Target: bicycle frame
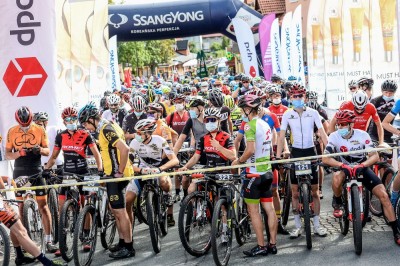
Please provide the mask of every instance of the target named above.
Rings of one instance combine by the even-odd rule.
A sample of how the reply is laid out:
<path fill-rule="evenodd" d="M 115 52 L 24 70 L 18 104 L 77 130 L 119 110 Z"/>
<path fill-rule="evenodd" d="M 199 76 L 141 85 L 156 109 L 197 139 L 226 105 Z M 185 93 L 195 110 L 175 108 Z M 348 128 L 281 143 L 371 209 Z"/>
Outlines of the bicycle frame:
<path fill-rule="evenodd" d="M 364 217 L 364 213 L 363 194 L 363 184 L 355 179 L 346 178 L 346 180 L 343 185 L 344 188 L 347 192 L 347 207 L 349 212 L 348 216 L 348 220 L 353 221 L 352 204 L 351 189 L 353 186 L 357 186 L 359 191 L 359 197 L 361 214 L 361 218 L 363 221 Z"/>

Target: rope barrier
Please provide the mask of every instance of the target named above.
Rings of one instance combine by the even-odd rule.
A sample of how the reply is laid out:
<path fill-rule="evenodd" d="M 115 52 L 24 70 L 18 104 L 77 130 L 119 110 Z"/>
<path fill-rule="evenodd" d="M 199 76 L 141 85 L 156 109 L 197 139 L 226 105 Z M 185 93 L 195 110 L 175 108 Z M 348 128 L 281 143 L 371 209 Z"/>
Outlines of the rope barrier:
<path fill-rule="evenodd" d="M 313 160 L 329 157 L 335 157 L 345 155 L 357 154 L 364 153 L 370 153 L 374 152 L 385 151 L 398 149 L 398 147 L 389 147 L 385 148 L 377 148 L 360 150 L 345 152 L 331 154 L 327 154 L 304 157 L 288 159 L 282 159 L 278 160 L 255 163 L 243 164 L 231 166 L 224 166 L 220 167 L 206 168 L 176 172 L 164 172 L 157 174 L 135 176 L 116 178 L 112 178 L 97 180 L 78 182 L 74 183 L 46 185 L 40 186 L 26 187 L 14 188 L 0 189 L 0 193 L 10 191 L 20 191 L 45 189 L 66 187 L 87 185 L 102 184 L 114 182 L 130 181 L 136 179 L 140 179 L 145 180 L 157 178 L 163 176 L 190 175 L 190 174 L 208 172 L 212 172 L 235 169 L 248 167 L 255 166 L 278 164 L 283 164 L 292 163 L 300 161 Z"/>

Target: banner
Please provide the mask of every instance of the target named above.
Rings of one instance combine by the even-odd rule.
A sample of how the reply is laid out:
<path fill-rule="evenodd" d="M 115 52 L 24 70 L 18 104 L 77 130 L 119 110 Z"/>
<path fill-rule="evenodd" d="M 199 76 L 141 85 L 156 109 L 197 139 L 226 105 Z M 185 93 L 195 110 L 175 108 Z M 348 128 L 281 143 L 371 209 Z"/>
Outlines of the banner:
<path fill-rule="evenodd" d="M 272 64 L 272 68 L 273 74 L 277 74 L 279 76 L 283 76 L 282 64 L 281 55 L 281 44 L 280 33 L 279 22 L 279 18 L 276 18 L 273 22 L 271 28 L 271 34 L 270 38 L 271 42 L 271 50 Z"/>
<path fill-rule="evenodd" d="M 259 76 L 259 72 L 255 47 L 254 40 L 252 32 L 250 28 L 246 22 L 239 18 L 233 18 L 232 22 L 234 26 L 237 38 L 237 42 L 239 47 L 242 63 L 244 67 L 244 71 L 247 76 L 254 77 Z"/>
<path fill-rule="evenodd" d="M 117 47 L 117 37 L 116 35 L 112 37 L 111 37 L 109 41 L 110 53 L 109 52 L 110 58 L 110 67 L 111 85 L 110 87 L 111 91 L 117 90 L 120 91 L 121 89 L 121 84 L 119 72 L 118 58 Z"/>
<path fill-rule="evenodd" d="M 307 24 L 307 33 L 306 37 L 307 43 L 307 51 L 308 73 L 308 86 L 311 91 L 316 91 L 318 94 L 318 101 L 321 105 L 325 100 L 326 89 L 325 76 L 324 46 L 324 28 L 323 30 L 324 22 L 324 12 L 320 12 L 325 9 L 325 0 L 310 0 L 310 8 L 308 13 Z"/>
<path fill-rule="evenodd" d="M 0 22 L 2 26 L 0 29 L 0 37 L 1 41 L 0 50 L 1 57 L 0 64 L 0 73 L 1 77 L 0 84 L 0 134 L 5 138 L 10 127 L 16 125 L 14 118 L 14 114 L 17 109 L 22 106 L 28 106 L 33 112 L 44 111 L 49 112 L 49 125 L 56 125 L 60 117 L 57 106 L 56 85 L 56 35 L 55 0 L 27 1 L 20 1 L 0 1 L 0 10 L 2 14 L 0 17 Z M 5 146 L 5 141 L 1 144 Z"/>
<path fill-rule="evenodd" d="M 381 95 L 381 85 L 384 80 L 390 79 L 398 81 L 399 79 L 399 62 L 398 39 L 396 9 L 396 0 L 381 0 L 377 1 L 371 1 L 370 12 L 370 32 L 371 52 L 371 63 L 372 77 L 374 80 L 373 93 L 373 97 Z"/>
<path fill-rule="evenodd" d="M 357 80 L 364 76 L 371 77 L 371 64 L 370 59 L 371 55 L 370 51 L 369 22 L 369 9 L 370 7 L 369 0 L 354 0 L 352 1 L 343 1 L 342 11 L 343 19 L 342 30 L 343 28 L 342 40 L 345 45 L 343 47 L 343 53 L 345 77 L 345 84 L 348 84 L 352 80 Z M 346 89 L 347 99 L 350 99 L 350 95 L 349 90 Z"/>
<path fill-rule="evenodd" d="M 273 73 L 272 67 L 271 48 L 271 27 L 273 22 L 275 18 L 275 14 L 271 14 L 267 16 L 266 16 L 262 19 L 260 24 L 259 27 L 260 43 L 261 55 L 263 66 L 264 76 L 266 80 L 270 80 L 271 77 Z"/>
<path fill-rule="evenodd" d="M 301 3 L 296 9 L 293 15 L 291 26 L 291 31 L 290 36 L 291 34 L 292 58 L 292 71 L 293 75 L 299 83 L 305 85 L 304 63 L 303 58 L 303 43 L 302 28 L 301 7 Z"/>
<path fill-rule="evenodd" d="M 284 17 L 282 24 L 281 35 L 281 49 L 282 71 L 282 76 L 285 80 L 289 78 L 289 76 L 293 76 L 294 72 L 292 66 L 292 41 L 291 37 L 292 17 L 292 12 L 288 12 Z"/>

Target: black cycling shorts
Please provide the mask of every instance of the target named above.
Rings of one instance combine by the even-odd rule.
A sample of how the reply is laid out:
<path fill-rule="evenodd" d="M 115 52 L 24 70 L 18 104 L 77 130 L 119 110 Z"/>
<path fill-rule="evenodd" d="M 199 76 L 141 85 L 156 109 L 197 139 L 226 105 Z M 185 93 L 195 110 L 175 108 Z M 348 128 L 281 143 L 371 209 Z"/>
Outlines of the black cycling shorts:
<path fill-rule="evenodd" d="M 38 174 L 40 175 L 36 176 L 35 176 L 29 179 L 29 183 L 30 182 L 32 187 L 37 186 L 41 186 L 46 185 L 45 179 L 39 174 L 43 171 L 41 167 L 15 167 L 13 173 L 13 179 L 15 179 L 21 176 L 32 176 Z M 43 196 L 47 195 L 47 190 L 45 189 L 37 189 L 39 190 L 35 190 L 36 196 Z M 22 198 L 22 195 L 25 194 L 25 191 L 16 191 L 14 195 L 18 198 Z"/>
<path fill-rule="evenodd" d="M 126 187 L 129 183 L 129 181 L 122 181 L 120 182 L 114 182 L 106 183 L 107 189 L 108 198 L 112 209 L 122 209 L 126 207 L 125 194 L 125 189 Z M 108 178 L 112 178 L 114 177 L 110 177 Z"/>
<path fill-rule="evenodd" d="M 259 176 L 260 177 L 246 178 L 243 182 L 242 188 L 245 200 L 246 203 L 251 204 L 259 204 L 261 200 L 261 202 L 271 202 L 272 197 L 271 186 L 273 179 L 272 171 Z"/>
<path fill-rule="evenodd" d="M 299 158 L 304 157 L 313 156 L 317 155 L 314 147 L 306 149 L 304 149 L 292 148 L 291 154 L 291 158 Z M 316 164 L 312 164 L 311 168 L 312 172 L 311 178 L 310 183 L 311 181 L 311 185 L 318 185 L 319 182 L 318 177 L 318 170 L 317 172 L 318 167 Z M 291 184 L 296 185 L 298 185 L 298 181 L 295 175 L 295 172 L 293 168 L 290 173 L 291 180 Z"/>
<path fill-rule="evenodd" d="M 363 186 L 365 186 L 368 190 L 372 192 L 373 188 L 377 186 L 378 185 L 382 184 L 382 183 L 378 176 L 368 167 L 364 167 L 361 173 L 363 174 L 363 178 L 358 179 L 358 181 L 362 182 Z"/>

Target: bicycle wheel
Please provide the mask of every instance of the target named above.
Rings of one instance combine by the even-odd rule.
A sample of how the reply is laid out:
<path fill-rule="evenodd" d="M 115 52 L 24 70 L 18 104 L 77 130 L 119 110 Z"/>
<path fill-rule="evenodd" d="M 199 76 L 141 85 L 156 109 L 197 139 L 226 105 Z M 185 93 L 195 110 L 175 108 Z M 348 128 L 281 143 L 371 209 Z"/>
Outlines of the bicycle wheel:
<path fill-rule="evenodd" d="M 42 250 L 44 249 L 44 235 L 41 218 L 40 219 L 40 214 L 38 209 L 37 204 L 33 199 L 29 198 L 24 202 L 23 213 L 23 223 L 31 240 Z"/>
<path fill-rule="evenodd" d="M 115 239 L 115 235 L 117 228 L 115 218 L 111 211 L 107 199 L 106 206 L 104 216 L 102 229 L 101 230 L 100 237 L 101 243 L 104 249 L 108 249 L 109 247 L 113 245 Z"/>
<path fill-rule="evenodd" d="M 10 240 L 7 232 L 3 226 L 1 224 L 0 226 L 0 259 L 2 262 L 1 266 L 8 266 L 10 261 Z"/>
<path fill-rule="evenodd" d="M 58 236 L 59 230 L 59 217 L 58 202 L 58 198 L 56 190 L 54 188 L 50 188 L 48 191 L 48 205 L 52 219 L 52 228 L 51 232 L 54 244 L 58 243 L 59 239 L 59 234 Z"/>
<path fill-rule="evenodd" d="M 207 253 L 211 247 L 210 237 L 211 235 L 211 218 L 213 211 L 213 206 L 210 200 L 206 196 L 204 191 L 196 191 L 186 196 L 182 203 L 179 212 L 178 224 L 179 236 L 182 244 L 186 251 L 192 256 L 199 257 Z"/>
<path fill-rule="evenodd" d="M 236 228 L 235 226 L 235 234 L 237 243 L 241 246 L 242 245 L 251 237 L 251 231 L 250 226 L 249 215 L 247 211 L 247 206 L 245 202 L 243 197 L 238 197 L 238 199 L 236 202 L 236 210 L 237 222 L 238 224 Z"/>
<path fill-rule="evenodd" d="M 74 232 L 73 247 L 73 256 L 75 265 L 80 266 L 87 266 L 91 264 L 96 247 L 97 239 L 97 223 L 95 215 L 95 210 L 94 206 L 90 205 L 86 205 L 81 211 L 78 217 L 75 228 Z"/>
<path fill-rule="evenodd" d="M 153 191 L 149 191 L 147 194 L 146 205 L 147 219 L 149 227 L 150 234 L 152 246 L 154 251 L 157 255 L 161 250 L 160 232 L 159 228 L 158 219 L 158 200 L 156 195 Z"/>
<path fill-rule="evenodd" d="M 363 228 L 366 224 L 368 220 L 369 213 L 370 197 L 371 192 L 364 187 L 363 188 L 363 205 L 364 215 L 362 221 L 362 226 Z"/>
<path fill-rule="evenodd" d="M 290 172 L 289 170 L 286 170 L 285 175 L 286 175 L 285 178 L 286 179 L 284 185 L 285 183 L 285 195 L 283 199 L 282 210 L 282 224 L 286 226 L 287 224 L 290 210 L 291 198 L 292 193 L 291 191 Z"/>
<path fill-rule="evenodd" d="M 342 235 L 346 236 L 349 230 L 349 226 L 350 222 L 348 216 L 349 212 L 348 208 L 347 191 L 347 190 L 344 190 L 342 195 L 343 209 L 343 215 L 340 219 L 339 217 L 339 222 L 340 228 Z"/>
<path fill-rule="evenodd" d="M 392 187 L 392 179 L 396 174 L 396 173 L 393 168 L 390 167 L 386 169 L 382 177 L 382 184 L 384 185 L 390 199 Z"/>
<path fill-rule="evenodd" d="M 167 213 L 167 208 L 165 198 L 161 190 L 160 189 L 161 196 L 160 200 L 158 214 L 159 212 L 159 220 L 160 232 L 162 237 L 166 236 L 168 233 Z"/>
<path fill-rule="evenodd" d="M 147 220 L 146 205 L 146 195 L 143 190 L 144 189 L 141 189 L 137 197 L 137 202 L 136 213 L 135 213 L 140 223 L 144 222 L 147 226 L 148 224 Z"/>
<path fill-rule="evenodd" d="M 74 200 L 70 199 L 65 202 L 61 211 L 60 219 L 59 234 L 59 246 L 61 255 L 64 260 L 68 262 L 72 261 L 73 255 L 73 245 L 74 229 L 78 214 L 78 210 Z"/>
<path fill-rule="evenodd" d="M 400 196 L 396 201 L 395 207 L 394 209 L 397 222 L 397 226 L 400 231 Z"/>
<path fill-rule="evenodd" d="M 311 218 L 310 211 L 310 204 L 309 200 L 310 200 L 309 192 L 309 188 L 307 184 L 303 183 L 301 186 L 301 192 L 303 203 L 303 215 L 304 223 L 306 238 L 306 244 L 308 249 L 312 248 L 311 230 L 311 226 L 310 219 Z"/>
<path fill-rule="evenodd" d="M 360 255 L 362 252 L 362 227 L 361 210 L 358 187 L 354 184 L 351 188 L 352 206 L 352 210 L 353 230 L 353 234 L 355 250 L 357 255 Z"/>
<path fill-rule="evenodd" d="M 221 198 L 215 205 L 212 220 L 211 241 L 211 245 L 213 257 L 214 261 L 217 266 L 222 266 L 228 264 L 232 249 L 232 244 L 233 230 L 231 220 L 231 213 L 229 210 L 230 207 L 227 202 L 225 198 Z M 226 217 L 226 223 L 224 226 L 224 217 Z"/>

